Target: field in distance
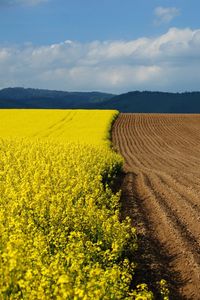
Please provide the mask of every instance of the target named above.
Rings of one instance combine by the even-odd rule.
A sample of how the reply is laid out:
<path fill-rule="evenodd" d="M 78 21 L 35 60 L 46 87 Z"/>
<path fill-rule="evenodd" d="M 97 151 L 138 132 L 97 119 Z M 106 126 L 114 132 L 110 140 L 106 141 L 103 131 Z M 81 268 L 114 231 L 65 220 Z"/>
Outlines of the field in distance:
<path fill-rule="evenodd" d="M 117 112 L 117 111 L 106 110 L 102 111 L 94 110 L 28 110 L 24 109 L 20 110 L 14 109 L 5 109 L 0 111 L 0 118 L 1 122 L 0 131 L 0 137 L 5 138 L 46 138 L 54 140 L 58 140 L 65 142 L 78 142 L 90 144 L 102 144 L 103 141 L 108 141 L 110 127 L 113 119 Z"/>
<path fill-rule="evenodd" d="M 164 274 L 168 268 L 171 272 L 166 279 L 171 281 L 172 287 L 180 293 L 177 299 L 200 299 L 200 215 L 200 115 L 132 114 L 121 114 L 115 123 L 113 131 L 113 141 L 116 147 L 125 158 L 125 168 L 126 174 L 124 186 L 124 193 L 130 196 L 125 199 L 124 208 L 127 214 L 132 215 L 133 223 L 137 227 L 139 232 L 146 237 L 146 241 L 150 241 L 154 257 L 149 265 L 149 271 L 148 275 L 153 277 L 155 274 L 154 269 L 156 264 L 160 258 Z M 136 219 L 139 220 L 138 224 L 134 223 Z M 126 201 L 132 201 L 132 204 Z"/>

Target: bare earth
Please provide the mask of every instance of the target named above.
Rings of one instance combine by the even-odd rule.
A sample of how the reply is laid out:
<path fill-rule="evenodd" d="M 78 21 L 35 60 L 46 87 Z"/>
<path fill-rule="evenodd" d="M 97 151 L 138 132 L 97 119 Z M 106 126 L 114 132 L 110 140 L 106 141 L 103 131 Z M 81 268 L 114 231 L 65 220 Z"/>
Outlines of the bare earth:
<path fill-rule="evenodd" d="M 171 291 L 171 299 L 200 299 L 200 115 L 148 114 L 121 114 L 114 124 L 112 136 L 114 146 L 125 158 L 124 170 L 125 174 L 122 181 L 122 219 L 128 214 L 132 219 L 133 225 L 137 227 L 139 236 L 140 250 L 138 261 L 138 276 L 151 284 L 154 290 L 159 278 L 164 278 L 168 280 Z"/>

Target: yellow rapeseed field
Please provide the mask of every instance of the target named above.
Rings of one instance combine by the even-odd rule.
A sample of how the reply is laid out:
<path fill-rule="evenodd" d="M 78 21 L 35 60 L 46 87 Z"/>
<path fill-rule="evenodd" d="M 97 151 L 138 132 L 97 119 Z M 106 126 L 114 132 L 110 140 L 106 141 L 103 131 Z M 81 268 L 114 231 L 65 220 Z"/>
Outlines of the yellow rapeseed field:
<path fill-rule="evenodd" d="M 135 265 L 128 260 L 127 254 L 134 251 L 137 247 L 135 230 L 131 228 L 129 219 L 119 223 L 119 194 L 113 194 L 109 186 L 122 166 L 122 159 L 110 149 L 108 139 L 112 122 L 119 112 L 114 111 L 52 110 L 0 110 L 0 118 L 1 122 L 0 131 L 0 299 L 33 299 L 37 300 L 50 299 L 85 299 L 152 299 L 152 293 L 147 291 L 146 285 L 139 286 L 137 291 L 130 291 L 130 285 L 134 273 Z"/>
<path fill-rule="evenodd" d="M 108 140 L 111 123 L 117 112 L 106 110 L 102 111 L 98 110 L 22 110 L 15 110 L 17 109 L 10 110 L 4 109 L 6 110 L 0 110 L 0 137 L 5 138 L 20 138 L 24 137 L 33 138 L 52 138 L 53 140 L 58 139 L 65 142 L 78 142 L 96 145 L 99 145 Z"/>

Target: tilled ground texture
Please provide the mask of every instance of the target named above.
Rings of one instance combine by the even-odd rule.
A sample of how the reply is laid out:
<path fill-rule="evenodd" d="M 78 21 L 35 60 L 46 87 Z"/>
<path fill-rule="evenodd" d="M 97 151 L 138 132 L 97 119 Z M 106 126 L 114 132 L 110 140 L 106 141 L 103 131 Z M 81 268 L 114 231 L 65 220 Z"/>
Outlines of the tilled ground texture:
<path fill-rule="evenodd" d="M 122 208 L 121 217 L 130 216 L 138 231 L 140 247 L 138 255 L 138 281 L 142 278 L 155 288 L 160 277 L 168 280 L 171 291 L 171 299 L 200 299 L 200 115 L 148 114 L 120 114 L 113 127 L 112 137 L 114 146 L 125 158 L 124 171 L 122 178 Z"/>

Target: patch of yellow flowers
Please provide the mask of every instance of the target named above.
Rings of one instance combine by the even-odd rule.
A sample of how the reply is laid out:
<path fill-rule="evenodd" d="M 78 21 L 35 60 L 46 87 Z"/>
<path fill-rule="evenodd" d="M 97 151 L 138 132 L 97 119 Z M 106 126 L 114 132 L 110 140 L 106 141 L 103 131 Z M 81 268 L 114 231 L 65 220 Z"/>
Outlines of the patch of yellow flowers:
<path fill-rule="evenodd" d="M 129 219 L 119 223 L 119 193 L 113 194 L 109 186 L 122 166 L 122 158 L 108 148 L 106 140 L 112 121 L 118 113 L 114 111 L 106 112 L 103 119 L 103 112 L 94 112 L 90 111 L 91 117 L 87 122 L 95 121 L 92 131 L 104 120 L 101 134 L 97 134 L 96 142 L 90 144 L 83 141 L 76 143 L 68 137 L 67 129 L 63 134 L 53 137 L 50 133 L 45 140 L 42 134 L 34 135 L 35 129 L 25 138 L 25 134 L 17 134 L 15 138 L 10 130 L 9 138 L 0 138 L 0 299 L 41 299 L 75 299 L 153 299 L 153 294 L 146 289 L 130 292 L 130 285 L 135 266 L 126 258 L 126 253 L 134 251 L 137 247 L 137 240 L 135 230 L 131 227 Z M 15 132 L 20 133 L 19 127 L 16 123 Z M 55 124 L 54 129 L 63 130 Z M 81 129 L 81 116 L 78 125 Z M 96 113 L 96 118 L 92 118 L 92 114 Z M 46 134 L 48 130 L 44 129 L 42 133 Z M 82 135 L 87 135 L 83 128 Z M 32 110 L 26 113 L 33 114 Z"/>

